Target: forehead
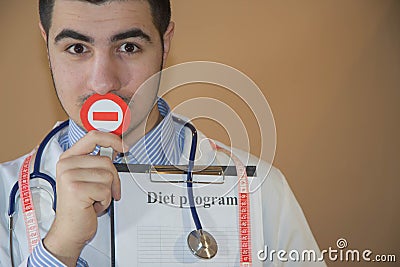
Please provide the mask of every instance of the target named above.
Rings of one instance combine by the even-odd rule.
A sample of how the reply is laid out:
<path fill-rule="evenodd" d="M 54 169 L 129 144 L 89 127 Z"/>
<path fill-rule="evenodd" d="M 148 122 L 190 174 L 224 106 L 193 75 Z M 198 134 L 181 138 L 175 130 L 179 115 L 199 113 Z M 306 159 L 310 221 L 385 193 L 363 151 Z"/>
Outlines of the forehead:
<path fill-rule="evenodd" d="M 132 28 L 139 28 L 151 35 L 157 34 L 157 30 L 154 25 L 150 7 L 147 1 L 132 0 L 124 1 L 109 1 L 99 5 L 90 3 L 85 1 L 69 0 L 56 0 L 53 8 L 52 21 L 49 33 L 50 36 L 55 35 L 65 29 L 71 29 L 81 33 L 100 38 L 109 36 L 116 33 Z"/>

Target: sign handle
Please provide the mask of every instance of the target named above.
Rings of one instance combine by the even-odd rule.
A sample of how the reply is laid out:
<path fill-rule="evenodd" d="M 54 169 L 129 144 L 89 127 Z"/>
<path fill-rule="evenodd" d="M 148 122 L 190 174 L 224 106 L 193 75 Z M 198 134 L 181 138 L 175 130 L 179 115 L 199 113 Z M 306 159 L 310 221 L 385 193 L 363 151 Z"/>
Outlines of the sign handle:
<path fill-rule="evenodd" d="M 109 157 L 112 161 L 113 157 L 113 151 L 112 147 L 100 147 L 100 156 L 104 156 Z"/>

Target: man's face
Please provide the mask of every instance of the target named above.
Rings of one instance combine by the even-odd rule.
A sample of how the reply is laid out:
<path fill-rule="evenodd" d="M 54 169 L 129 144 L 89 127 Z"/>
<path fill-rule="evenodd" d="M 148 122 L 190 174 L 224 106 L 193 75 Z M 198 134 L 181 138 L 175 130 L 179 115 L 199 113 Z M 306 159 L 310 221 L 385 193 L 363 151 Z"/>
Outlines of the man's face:
<path fill-rule="evenodd" d="M 55 85 L 58 96 L 69 117 L 82 126 L 79 114 L 82 104 L 87 98 L 95 93 L 104 94 L 111 92 L 127 100 L 131 98 L 143 82 L 152 75 L 160 70 L 169 50 L 169 39 L 168 34 L 164 35 L 165 43 L 160 38 L 159 32 L 153 23 L 150 7 L 147 1 L 114 1 L 100 5 L 96 5 L 80 1 L 66 0 L 56 0 L 53 12 L 51 25 L 48 36 L 48 51 Z M 150 99 L 156 95 L 156 89 L 151 92 L 146 92 L 146 99 Z M 144 118 L 135 118 L 139 120 Z"/>

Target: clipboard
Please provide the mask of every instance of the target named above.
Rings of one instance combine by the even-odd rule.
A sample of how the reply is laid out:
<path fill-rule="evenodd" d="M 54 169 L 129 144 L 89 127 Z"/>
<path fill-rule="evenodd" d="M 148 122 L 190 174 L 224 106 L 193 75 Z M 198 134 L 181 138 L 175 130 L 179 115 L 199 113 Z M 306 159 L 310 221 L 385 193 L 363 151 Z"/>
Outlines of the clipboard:
<path fill-rule="evenodd" d="M 186 166 L 157 166 L 138 164 L 114 164 L 120 175 L 122 185 L 130 175 L 136 175 L 150 183 L 159 186 L 166 184 L 170 185 L 177 184 L 185 188 L 187 171 Z M 223 186 L 236 181 L 237 180 L 236 167 L 234 166 L 195 166 L 193 173 L 193 184 L 197 184 L 198 186 L 209 185 L 216 186 L 220 185 Z M 116 250 L 117 244 L 116 236 L 117 234 L 116 229 L 118 222 L 115 210 L 116 209 L 114 201 L 112 201 L 109 212 L 111 221 L 111 266 L 117 266 L 118 262 L 117 258 L 118 254 Z M 247 174 L 249 178 L 256 179 L 256 166 L 246 166 Z M 158 199 L 158 197 L 162 198 L 160 191 L 160 196 L 157 196 L 158 192 L 151 192 L 153 197 Z M 142 227 L 140 231 L 150 231 L 146 227 Z M 210 225 L 206 222 L 203 226 L 207 229 Z M 148 200 L 155 201 L 155 200 L 149 197 L 149 191 L 147 196 Z M 205 264 L 211 261 L 209 260 L 203 260 Z M 191 219 L 190 212 L 186 215 Z M 224 265 L 227 266 L 237 266 L 235 265 Z M 168 196 L 163 196 L 164 200 Z M 118 265 L 118 267 L 124 267 L 125 265 L 122 266 Z M 189 248 L 186 248 L 189 253 Z"/>

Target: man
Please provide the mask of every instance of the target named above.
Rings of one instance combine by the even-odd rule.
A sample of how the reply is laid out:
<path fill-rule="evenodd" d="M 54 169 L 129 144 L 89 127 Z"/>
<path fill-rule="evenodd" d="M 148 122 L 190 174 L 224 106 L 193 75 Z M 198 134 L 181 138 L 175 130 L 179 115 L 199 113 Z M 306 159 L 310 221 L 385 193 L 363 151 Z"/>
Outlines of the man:
<path fill-rule="evenodd" d="M 14 256 L 15 261 L 25 266 L 108 266 L 109 251 L 102 250 L 101 246 L 90 245 L 100 241 L 108 226 L 101 221 L 108 216 L 106 212 L 112 198 L 118 201 L 121 197 L 120 181 L 113 163 L 109 158 L 92 155 L 99 147 L 111 147 L 116 152 L 129 151 L 131 163 L 173 164 L 178 163 L 182 152 L 179 147 L 185 137 L 174 132 L 166 148 L 160 145 L 159 135 L 162 129 L 174 127 L 168 105 L 161 98 L 148 115 L 147 111 L 135 115 L 133 126 L 129 133 L 131 142 L 128 147 L 123 147 L 120 137 L 113 134 L 94 131 L 88 133 L 84 131 L 79 114 L 84 101 L 92 95 L 112 93 L 127 101 L 132 97 L 145 80 L 162 69 L 168 55 L 174 31 L 174 23 L 170 21 L 170 12 L 169 1 L 163 0 L 98 1 L 92 0 L 55 0 L 51 1 L 39 0 L 41 34 L 46 42 L 53 79 L 58 97 L 70 120 L 70 126 L 54 138 L 43 157 L 43 164 L 48 166 L 49 171 L 56 180 L 57 200 L 56 214 L 50 216 L 49 223 L 43 223 L 45 219 L 39 218 L 43 240 L 30 253 L 27 248 L 24 228 L 17 225 L 14 232 L 18 241 L 13 246 L 20 246 Z M 272 169 L 266 194 L 274 193 L 267 202 L 277 201 L 272 208 L 265 206 L 266 218 L 270 215 L 280 217 L 275 224 L 271 222 L 265 232 L 276 248 L 291 248 L 318 249 L 301 211 L 281 174 L 277 170 Z M 8 193 L 17 180 L 24 157 L 13 162 L 2 165 L 0 169 L 1 185 Z M 0 255 L 0 265 L 8 267 L 11 257 L 6 239 L 2 237 Z M 158 148 L 145 158 L 139 153 L 143 148 L 142 137 L 153 146 Z M 8 236 L 6 217 L 1 219 L 0 236 Z M 145 91 L 144 99 L 154 99 L 157 91 Z M 40 203 L 38 210 L 42 217 L 47 213 Z M 6 214 L 6 206 L 1 205 L 2 214 Z M 141 129 L 145 129 L 146 136 L 144 137 Z"/>

